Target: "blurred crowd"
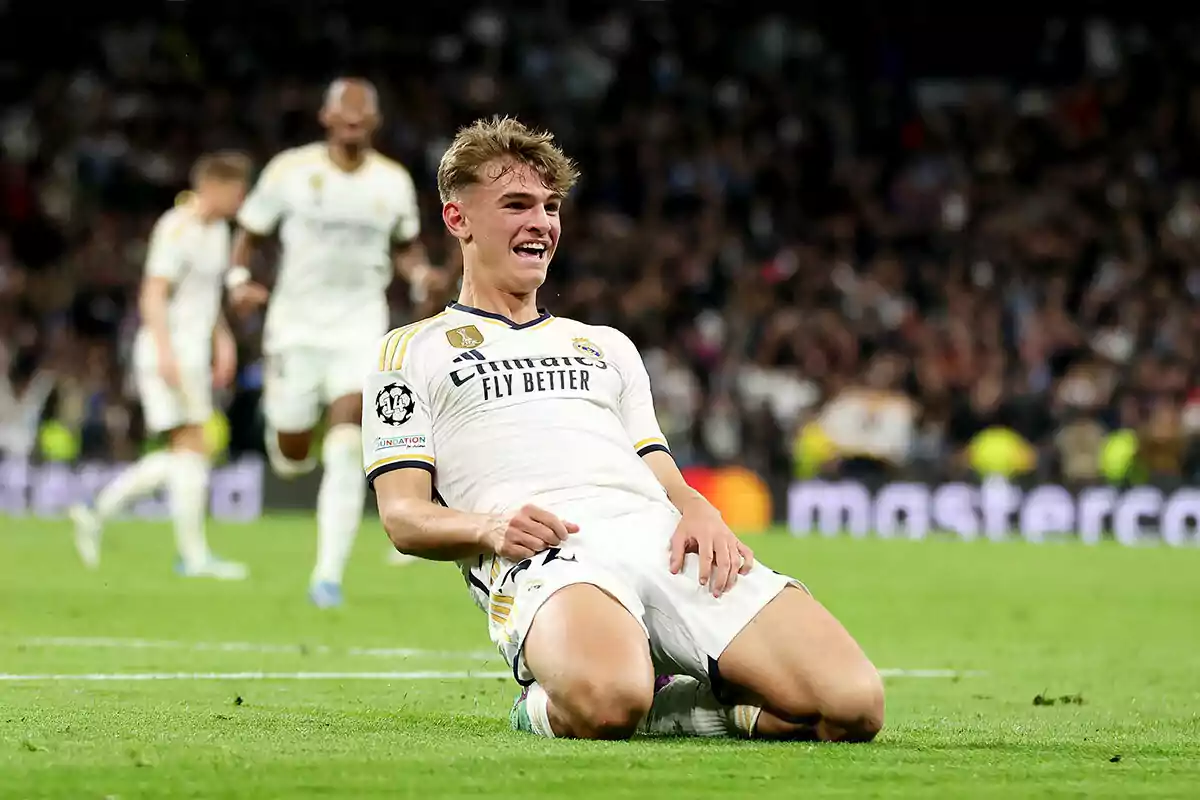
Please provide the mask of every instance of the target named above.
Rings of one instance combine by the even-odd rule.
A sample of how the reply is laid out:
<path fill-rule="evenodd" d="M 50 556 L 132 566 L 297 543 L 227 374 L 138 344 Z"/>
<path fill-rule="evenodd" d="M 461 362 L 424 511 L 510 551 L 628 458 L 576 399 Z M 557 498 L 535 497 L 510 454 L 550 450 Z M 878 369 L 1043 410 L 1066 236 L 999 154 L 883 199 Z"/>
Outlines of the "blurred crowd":
<path fill-rule="evenodd" d="M 776 479 L 817 470 L 949 478 L 994 469 L 1072 482 L 1097 479 L 1115 431 L 1134 442 L 1140 476 L 1186 479 L 1200 474 L 1192 439 L 1200 428 L 1200 137 L 1200 29 L 1176 21 L 1169 27 L 1070 19 L 938 28 L 938 20 L 855 25 L 749 13 L 725 4 L 639 3 L 583 12 L 558 3 L 465 5 L 419 26 L 301 3 L 266 21 L 270 2 L 206 16 L 202 4 L 166 3 L 160 17 L 74 24 L 54 46 L 4 70 L 0 126 L 0 336 L 0 446 L 11 455 L 38 454 L 37 421 L 53 421 L 77 435 L 81 457 L 128 458 L 141 446 L 140 415 L 127 370 L 147 230 L 183 187 L 194 156 L 208 148 L 242 147 L 261 164 L 282 148 L 321 138 L 314 116 L 323 86 L 340 72 L 363 74 L 380 86 L 385 117 L 377 148 L 408 166 L 422 193 L 425 242 L 435 262 L 454 271 L 457 252 L 442 231 L 434 181 L 436 163 L 457 126 L 499 110 L 551 129 L 584 169 L 584 180 L 566 210 L 564 241 L 541 299 L 552 313 L 623 328 L 643 350 L 672 449 L 684 464 L 743 464 Z M 256 318 L 236 323 L 244 344 L 238 387 L 225 398 L 234 452 L 259 450 Z M 980 434 L 1000 430 L 1016 445 L 992 468 L 975 458 Z M 446 296 L 415 307 L 399 282 L 393 292 L 396 324 L 426 313 Z M 0 27 L 19 34 L 23 21 L 0 14 Z"/>

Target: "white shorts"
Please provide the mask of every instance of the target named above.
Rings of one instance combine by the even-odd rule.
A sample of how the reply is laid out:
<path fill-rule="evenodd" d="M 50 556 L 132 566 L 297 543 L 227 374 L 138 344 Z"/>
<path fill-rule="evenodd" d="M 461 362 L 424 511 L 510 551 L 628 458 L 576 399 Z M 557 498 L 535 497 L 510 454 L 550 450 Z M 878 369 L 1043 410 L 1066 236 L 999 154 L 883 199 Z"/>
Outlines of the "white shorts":
<path fill-rule="evenodd" d="M 740 576 L 734 588 L 718 599 L 698 582 L 698 556 L 687 555 L 682 573 L 674 575 L 669 571 L 669 542 L 678 518 L 664 511 L 607 520 L 600 524 L 578 521 L 582 529 L 559 549 L 550 549 L 514 566 L 496 558 L 496 575 L 487 600 L 490 635 L 519 683 L 527 685 L 535 679 L 522 657 L 524 640 L 540 607 L 558 590 L 574 584 L 591 583 L 613 597 L 637 620 L 648 638 L 656 674 L 686 674 L 701 679 L 715 680 L 716 661 L 736 636 L 787 585 L 805 588 L 800 582 L 756 562 L 748 574 Z"/>
<path fill-rule="evenodd" d="M 367 360 L 374 352 L 376 339 L 350 347 L 330 348 L 292 347 L 265 355 L 263 395 L 263 412 L 269 427 L 278 432 L 298 432 L 312 430 L 320 419 L 324 408 L 340 397 L 361 394 L 368 366 Z"/>
<path fill-rule="evenodd" d="M 138 342 L 134 349 L 134 378 L 143 411 L 145 426 L 149 433 L 158 434 L 187 425 L 205 425 L 213 415 L 212 370 L 207 357 L 190 357 L 178 356 L 180 387 L 170 387 L 159 375 L 157 360 L 151 347 Z"/>

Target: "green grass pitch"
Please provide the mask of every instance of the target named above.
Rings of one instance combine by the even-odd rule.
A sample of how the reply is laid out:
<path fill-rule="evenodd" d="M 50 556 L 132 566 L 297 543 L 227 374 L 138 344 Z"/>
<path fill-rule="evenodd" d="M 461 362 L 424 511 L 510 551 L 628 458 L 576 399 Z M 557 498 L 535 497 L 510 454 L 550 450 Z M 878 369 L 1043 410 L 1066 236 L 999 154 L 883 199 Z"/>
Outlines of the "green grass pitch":
<path fill-rule="evenodd" d="M 839 746 L 711 740 L 637 740 L 623 744 L 550 741 L 510 732 L 506 718 L 516 688 L 487 641 L 484 622 L 451 566 L 427 563 L 392 568 L 377 521 L 365 524 L 346 583 L 347 606 L 325 613 L 308 606 L 304 591 L 315 543 L 311 519 L 281 516 L 252 525 L 213 526 L 215 550 L 250 563 L 253 578 L 242 584 L 185 581 L 173 576 L 170 530 L 163 524 L 122 522 L 109 527 L 101 571 L 89 574 L 76 562 L 66 523 L 0 518 L 0 798 L 227 798 L 595 798 L 1030 797 L 1196 797 L 1200 786 L 1200 549 L 976 542 L 850 540 L 762 535 L 749 539 L 765 562 L 802 579 L 843 620 L 882 670 L 958 670 L 958 677 L 889 676 L 887 729 L 872 746 Z"/>

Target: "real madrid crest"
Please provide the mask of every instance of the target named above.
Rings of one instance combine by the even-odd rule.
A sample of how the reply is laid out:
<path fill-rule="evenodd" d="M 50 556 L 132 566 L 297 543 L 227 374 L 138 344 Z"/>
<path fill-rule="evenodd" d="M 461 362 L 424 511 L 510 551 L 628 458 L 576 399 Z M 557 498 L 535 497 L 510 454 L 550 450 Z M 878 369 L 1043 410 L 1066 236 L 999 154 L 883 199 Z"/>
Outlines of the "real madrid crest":
<path fill-rule="evenodd" d="M 314 196 L 314 201 L 319 204 L 321 200 L 321 193 L 323 185 L 323 177 L 319 173 L 315 173 L 309 177 L 309 184 Z"/>
<path fill-rule="evenodd" d="M 474 325 L 468 325 L 446 331 L 446 338 L 451 346 L 462 349 L 469 349 L 477 347 L 483 344 L 484 339 L 478 328 Z"/>
<path fill-rule="evenodd" d="M 576 350 L 586 355 L 599 359 L 603 359 L 604 355 L 602 350 L 596 344 L 585 338 L 580 337 L 573 339 L 573 345 Z"/>

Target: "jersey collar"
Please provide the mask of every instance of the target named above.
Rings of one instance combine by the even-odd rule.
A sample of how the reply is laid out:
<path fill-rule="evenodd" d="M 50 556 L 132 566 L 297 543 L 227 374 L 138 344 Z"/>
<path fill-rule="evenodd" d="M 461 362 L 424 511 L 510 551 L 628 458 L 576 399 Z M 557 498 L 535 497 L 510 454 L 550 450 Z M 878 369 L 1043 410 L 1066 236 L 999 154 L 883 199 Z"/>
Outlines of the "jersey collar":
<path fill-rule="evenodd" d="M 552 315 L 542 307 L 538 309 L 539 317 L 524 323 L 517 323 L 502 314 L 487 311 L 452 301 L 447 308 L 486 318 L 501 322 L 515 330 L 519 330 L 532 327 L 550 319 Z"/>

